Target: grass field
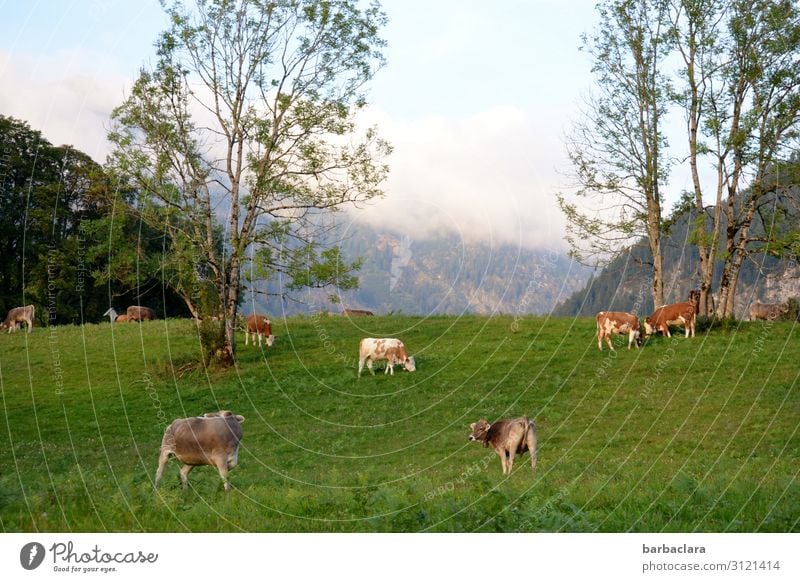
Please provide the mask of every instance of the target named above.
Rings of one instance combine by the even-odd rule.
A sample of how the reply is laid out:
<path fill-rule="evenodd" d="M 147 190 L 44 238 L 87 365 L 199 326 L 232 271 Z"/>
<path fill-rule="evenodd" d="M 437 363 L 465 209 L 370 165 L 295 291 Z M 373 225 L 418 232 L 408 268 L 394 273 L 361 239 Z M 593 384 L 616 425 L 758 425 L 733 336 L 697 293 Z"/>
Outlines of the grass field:
<path fill-rule="evenodd" d="M 312 532 L 613 531 L 800 531 L 800 385 L 800 330 L 791 323 L 744 323 L 736 329 L 712 330 L 694 339 L 653 337 L 642 350 L 597 351 L 593 319 L 459 317 L 293 318 L 274 324 L 278 342 L 264 351 L 240 343 L 237 369 L 207 374 L 190 366 L 200 356 L 197 332 L 190 321 L 168 320 L 139 325 L 60 327 L 0 336 L 0 525 L 5 532 L 34 531 L 227 531 Z M 171 419 L 227 408 L 246 417 L 238 467 L 231 472 L 232 492 L 224 492 L 215 469 L 204 467 L 193 471 L 189 490 L 179 488 L 178 463 L 171 461 L 159 491 L 152 489 L 162 431 Z M 527 454 L 516 462 L 512 476 L 503 477 L 499 459 L 488 449 L 467 441 L 470 422 L 525 414 L 535 418 L 539 428 L 539 465 L 534 475 Z M 401 337 L 417 359 L 418 372 L 356 377 L 358 339 L 367 336 Z"/>

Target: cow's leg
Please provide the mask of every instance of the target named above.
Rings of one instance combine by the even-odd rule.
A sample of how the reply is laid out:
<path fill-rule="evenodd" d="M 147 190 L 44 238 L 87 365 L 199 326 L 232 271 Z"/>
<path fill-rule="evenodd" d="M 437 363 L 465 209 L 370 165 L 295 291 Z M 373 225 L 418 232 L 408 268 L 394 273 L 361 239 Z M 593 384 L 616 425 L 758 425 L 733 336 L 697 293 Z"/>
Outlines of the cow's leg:
<path fill-rule="evenodd" d="M 157 488 L 162 477 L 167 461 L 169 460 L 170 452 L 166 450 L 162 450 L 159 457 L 159 463 L 157 471 L 155 476 L 154 487 Z"/>
<path fill-rule="evenodd" d="M 612 334 L 611 333 L 607 333 L 605 337 L 608 345 L 611 351 L 615 351 L 611 339 Z"/>
<path fill-rule="evenodd" d="M 512 449 L 508 451 L 508 460 L 507 464 L 508 472 L 509 476 L 511 474 L 515 457 L 516 450 L 513 447 Z"/>
<path fill-rule="evenodd" d="M 358 377 L 360 377 L 364 366 L 365 361 L 363 358 L 359 357 L 358 372 Z"/>
<path fill-rule="evenodd" d="M 188 465 L 184 464 L 181 468 L 180 472 L 181 484 L 183 489 L 188 488 L 188 477 L 189 473 L 193 470 L 194 466 L 192 465 Z"/>
<path fill-rule="evenodd" d="M 503 475 L 507 474 L 506 473 L 506 469 L 507 463 L 505 451 L 499 450 L 501 451 L 497 451 L 499 456 L 500 456 L 502 468 Z"/>
<path fill-rule="evenodd" d="M 228 460 L 223 457 L 218 457 L 214 459 L 214 463 L 218 470 L 221 478 L 222 478 L 224 486 L 224 490 L 230 490 L 230 483 L 228 477 Z"/>
<path fill-rule="evenodd" d="M 537 441 L 536 428 L 532 421 L 530 422 L 526 433 L 526 438 L 527 444 L 531 457 L 531 468 L 535 471 L 537 459 Z"/>
<path fill-rule="evenodd" d="M 667 323 L 662 329 L 663 332 L 666 337 L 670 337 L 671 339 L 671 335 L 669 330 L 669 326 Z"/>
<path fill-rule="evenodd" d="M 31 333 L 32 329 L 32 320 L 28 320 L 26 321 L 27 327 L 27 333 Z"/>
<path fill-rule="evenodd" d="M 245 344 L 246 346 L 249 345 L 249 331 L 246 330 L 245 333 Z"/>
<path fill-rule="evenodd" d="M 367 360 L 367 366 L 370 372 L 374 377 L 375 373 L 373 369 L 373 359 L 370 357 L 368 357 Z"/>
<path fill-rule="evenodd" d="M 602 352 L 602 335 L 603 335 L 601 330 L 598 325 L 597 338 L 598 349 Z"/>

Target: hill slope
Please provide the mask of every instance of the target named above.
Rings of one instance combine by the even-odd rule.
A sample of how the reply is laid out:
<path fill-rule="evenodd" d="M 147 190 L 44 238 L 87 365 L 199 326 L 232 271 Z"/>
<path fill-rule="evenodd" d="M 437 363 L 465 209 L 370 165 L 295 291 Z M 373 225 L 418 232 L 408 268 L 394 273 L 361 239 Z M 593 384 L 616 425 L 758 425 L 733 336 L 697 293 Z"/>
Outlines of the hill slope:
<path fill-rule="evenodd" d="M 435 239 L 413 238 L 407 234 L 383 229 L 379 230 L 356 223 L 349 226 L 343 235 L 342 249 L 347 261 L 364 258 L 364 265 L 359 274 L 360 286 L 358 290 L 345 293 L 342 299 L 344 307 L 366 309 L 377 313 L 438 314 L 549 313 L 556 305 L 585 284 L 591 270 L 570 260 L 564 253 L 548 250 L 532 250 L 505 244 L 497 245 L 463 239 L 455 233 L 444 233 Z M 321 310 L 338 311 L 342 308 L 327 301 L 329 292 L 313 291 L 299 298 L 305 303 L 282 302 L 278 299 L 259 296 L 256 300 L 263 312 L 274 314 L 312 313 Z M 260 284 L 256 287 L 276 293 L 281 290 L 278 286 Z M 246 310 L 251 310 L 246 300 Z"/>
<path fill-rule="evenodd" d="M 749 324 L 689 340 L 654 338 L 641 351 L 597 352 L 592 319 L 457 317 L 293 318 L 276 322 L 277 343 L 266 351 L 240 346 L 238 368 L 226 374 L 190 371 L 199 351 L 196 330 L 189 321 L 166 320 L 137 325 L 64 327 L 0 336 L 0 390 L 3 420 L 0 435 L 0 522 L 4 531 L 651 531 L 797 531 L 800 526 L 800 485 L 796 479 L 800 450 L 800 397 L 797 367 L 800 329 L 790 324 Z M 227 408 L 247 417 L 238 467 L 230 473 L 234 491 L 224 493 L 215 470 L 201 467 L 192 473 L 190 491 L 179 490 L 177 463 L 171 461 L 158 494 L 152 488 L 161 435 L 169 420 Z M 527 455 L 518 461 L 510 478 L 504 479 L 495 453 L 467 441 L 469 422 L 524 414 L 535 417 L 539 426 L 539 466 L 532 475 Z M 356 346 L 360 336 L 401 336 L 417 359 L 418 372 L 356 377 Z"/>
<path fill-rule="evenodd" d="M 652 257 L 645 240 L 626 251 L 589 279 L 585 287 L 575 293 L 554 309 L 554 315 L 592 315 L 602 310 L 638 311 L 640 315 L 652 312 Z M 735 317 L 747 319 L 748 308 L 753 301 L 782 302 L 791 297 L 800 297 L 800 268 L 796 257 L 778 258 L 753 251 L 750 258 L 743 263 L 739 279 L 735 304 Z M 699 255 L 695 246 L 689 242 L 690 226 L 694 218 L 694 213 L 687 213 L 675 221 L 668 236 L 663 240 L 665 275 L 664 279 L 665 303 L 685 301 L 690 290 L 699 287 Z M 788 214 L 782 228 L 800 229 L 800 191 L 794 191 L 794 202 L 784 202 Z M 722 272 L 723 264 L 717 261 L 712 288 L 716 293 Z M 754 234 L 763 233 L 764 228 L 756 216 L 753 229 Z"/>

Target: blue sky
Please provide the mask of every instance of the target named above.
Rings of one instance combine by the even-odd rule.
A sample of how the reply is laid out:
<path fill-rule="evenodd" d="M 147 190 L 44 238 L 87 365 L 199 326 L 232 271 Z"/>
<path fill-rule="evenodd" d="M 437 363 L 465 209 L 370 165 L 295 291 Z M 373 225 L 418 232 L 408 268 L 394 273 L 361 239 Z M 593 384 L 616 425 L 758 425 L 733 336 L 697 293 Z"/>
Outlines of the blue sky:
<path fill-rule="evenodd" d="M 578 50 L 581 33 L 589 31 L 595 20 L 594 0 L 427 0 L 384 0 L 383 5 L 391 21 L 385 31 L 387 64 L 369 85 L 370 117 L 395 147 L 386 199 L 359 215 L 371 221 L 414 230 L 417 237 L 433 233 L 442 227 L 455 228 L 468 236 L 532 246 L 562 247 L 562 220 L 554 204 L 554 193 L 563 186 L 567 167 L 561 139 L 591 83 L 589 58 Z M 154 40 L 167 23 L 155 0 L 87 0 L 0 2 L 0 113 L 24 119 L 55 143 L 70 143 L 102 162 L 109 148 L 105 140 L 108 114 L 121 100 L 140 67 L 152 57 Z"/>

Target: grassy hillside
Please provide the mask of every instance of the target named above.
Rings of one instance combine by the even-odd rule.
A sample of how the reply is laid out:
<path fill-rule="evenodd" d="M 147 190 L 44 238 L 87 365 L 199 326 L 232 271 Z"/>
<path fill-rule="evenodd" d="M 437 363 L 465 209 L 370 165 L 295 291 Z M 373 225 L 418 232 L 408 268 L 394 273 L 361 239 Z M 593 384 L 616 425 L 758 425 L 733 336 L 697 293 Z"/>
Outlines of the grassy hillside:
<path fill-rule="evenodd" d="M 266 351 L 240 345 L 238 369 L 224 373 L 193 372 L 190 363 L 199 353 L 196 331 L 189 321 L 167 320 L 138 325 L 63 327 L 0 336 L 0 528 L 7 531 L 800 531 L 800 444 L 799 329 L 793 324 L 744 323 L 737 329 L 714 331 L 691 340 L 654 338 L 641 351 L 598 352 L 592 319 L 410 317 L 362 318 L 292 318 L 276 325 L 277 343 Z M 188 491 L 179 489 L 178 464 L 172 460 L 157 494 L 152 488 L 161 435 L 171 419 L 227 408 L 247 417 L 238 467 L 230 473 L 234 491 L 224 492 L 215 469 L 196 468 Z M 536 418 L 539 426 L 539 466 L 534 476 L 527 455 L 518 459 L 511 477 L 502 477 L 499 459 L 489 450 L 467 441 L 469 422 L 526 414 Z M 417 358 L 418 372 L 356 377 L 357 342 L 363 336 L 400 336 Z"/>

